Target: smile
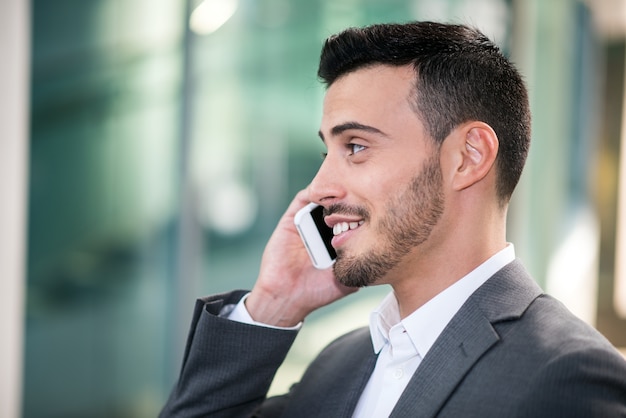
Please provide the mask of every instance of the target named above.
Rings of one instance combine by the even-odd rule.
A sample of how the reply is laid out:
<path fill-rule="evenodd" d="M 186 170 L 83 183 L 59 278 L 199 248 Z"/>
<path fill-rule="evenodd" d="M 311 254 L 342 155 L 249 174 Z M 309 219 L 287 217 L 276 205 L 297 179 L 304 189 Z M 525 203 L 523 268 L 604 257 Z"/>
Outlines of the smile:
<path fill-rule="evenodd" d="M 353 230 L 357 228 L 365 222 L 361 220 L 362 221 L 354 222 L 340 222 L 334 225 L 333 228 L 333 235 L 337 236 L 338 235 L 349 230 Z"/>

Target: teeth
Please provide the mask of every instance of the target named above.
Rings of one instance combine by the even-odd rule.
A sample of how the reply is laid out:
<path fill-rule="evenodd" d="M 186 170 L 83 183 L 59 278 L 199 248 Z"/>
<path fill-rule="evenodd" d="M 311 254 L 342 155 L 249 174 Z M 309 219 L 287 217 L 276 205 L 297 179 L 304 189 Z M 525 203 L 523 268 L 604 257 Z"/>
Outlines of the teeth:
<path fill-rule="evenodd" d="M 334 225 L 333 229 L 333 233 L 334 235 L 338 235 L 349 230 L 355 229 L 357 228 L 364 223 L 364 221 L 361 221 L 357 222 L 341 222 Z"/>

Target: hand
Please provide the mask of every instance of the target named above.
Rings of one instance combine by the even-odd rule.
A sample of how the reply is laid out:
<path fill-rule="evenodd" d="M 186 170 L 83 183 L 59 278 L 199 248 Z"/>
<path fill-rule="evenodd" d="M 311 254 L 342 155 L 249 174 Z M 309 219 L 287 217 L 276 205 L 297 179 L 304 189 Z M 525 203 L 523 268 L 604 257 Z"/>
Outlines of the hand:
<path fill-rule="evenodd" d="M 317 309 L 358 290 L 344 286 L 336 281 L 332 269 L 320 270 L 314 268 L 305 249 L 294 224 L 294 217 L 298 210 L 310 202 L 308 191 L 304 190 L 298 193 L 279 222 L 266 246 L 262 259 L 259 276 L 253 289 L 246 301 L 246 307 L 254 320 L 269 325 L 288 327 L 298 324 L 310 313 Z"/>

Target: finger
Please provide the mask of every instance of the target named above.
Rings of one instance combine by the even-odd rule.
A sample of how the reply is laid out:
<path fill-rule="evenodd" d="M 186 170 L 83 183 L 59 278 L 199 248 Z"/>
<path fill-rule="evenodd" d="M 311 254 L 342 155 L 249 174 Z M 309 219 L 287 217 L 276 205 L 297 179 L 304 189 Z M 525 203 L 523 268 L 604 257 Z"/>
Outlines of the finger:
<path fill-rule="evenodd" d="M 307 189 L 303 189 L 305 190 L 301 190 L 297 193 L 287 209 L 286 214 L 292 216 L 299 210 L 311 202 L 308 198 L 309 194 Z"/>

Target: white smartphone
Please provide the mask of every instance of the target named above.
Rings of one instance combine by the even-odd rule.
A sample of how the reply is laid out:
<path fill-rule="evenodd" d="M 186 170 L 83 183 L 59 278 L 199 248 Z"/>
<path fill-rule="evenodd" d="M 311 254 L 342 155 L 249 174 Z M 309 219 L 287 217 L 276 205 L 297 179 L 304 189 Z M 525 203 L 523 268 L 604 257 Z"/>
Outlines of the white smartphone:
<path fill-rule="evenodd" d="M 328 268 L 334 264 L 336 257 L 336 253 L 331 244 L 333 236 L 332 229 L 325 224 L 323 217 L 323 207 L 311 202 L 306 206 L 297 212 L 294 218 L 294 222 L 314 267 L 320 269 L 324 269 Z"/>

